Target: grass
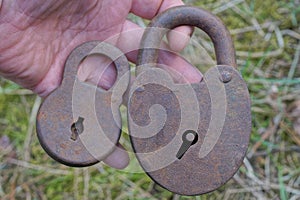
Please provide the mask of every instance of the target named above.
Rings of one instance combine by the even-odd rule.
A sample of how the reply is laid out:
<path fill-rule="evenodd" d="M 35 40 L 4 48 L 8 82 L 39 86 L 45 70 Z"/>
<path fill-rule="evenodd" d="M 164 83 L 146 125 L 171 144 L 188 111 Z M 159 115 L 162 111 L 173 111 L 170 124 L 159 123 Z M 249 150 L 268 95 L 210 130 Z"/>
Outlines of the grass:
<path fill-rule="evenodd" d="M 38 142 L 35 131 L 35 115 L 41 99 L 30 92 L 7 80 L 0 79 L 0 133 L 1 138 L 0 153 L 0 199 L 136 199 L 237 199 L 300 199 L 300 135 L 299 130 L 294 129 L 295 121 L 291 114 L 290 108 L 300 97 L 300 67 L 299 63 L 300 41 L 300 3 L 296 0 L 275 1 L 271 0 L 187 0 L 187 4 L 201 7 L 211 11 L 221 18 L 231 32 L 235 45 L 240 72 L 248 84 L 252 102 L 253 128 L 248 153 L 242 166 L 233 179 L 219 189 L 211 193 L 196 197 L 186 197 L 173 194 L 161 188 L 155 184 L 143 173 L 129 173 L 136 168 L 133 155 L 130 166 L 125 170 L 116 170 L 102 164 L 84 169 L 68 168 L 52 160 L 42 149 Z M 211 43 L 201 31 L 196 31 L 192 38 L 204 48 L 200 48 L 192 42 L 183 52 L 186 58 L 204 71 L 213 64 L 213 48 Z M 131 148 L 127 137 L 124 133 L 121 141 L 126 147 Z M 206 56 L 199 56 L 207 52 Z"/>

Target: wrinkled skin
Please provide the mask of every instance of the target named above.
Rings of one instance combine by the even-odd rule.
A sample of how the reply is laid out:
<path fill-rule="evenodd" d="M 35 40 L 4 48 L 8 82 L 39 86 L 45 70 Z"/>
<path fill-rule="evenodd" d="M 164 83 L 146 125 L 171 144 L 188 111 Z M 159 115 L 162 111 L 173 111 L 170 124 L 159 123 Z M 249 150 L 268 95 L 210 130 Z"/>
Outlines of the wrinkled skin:
<path fill-rule="evenodd" d="M 28 0 L 24 1 L 20 0 L 0 0 L 0 37 L 1 41 L 0 52 L 0 75 L 17 83 L 24 87 L 32 90 L 44 98 L 60 85 L 63 72 L 64 62 L 69 54 L 75 47 L 84 42 L 92 40 L 105 40 L 113 36 L 109 41 L 126 53 L 127 58 L 132 62 L 136 62 L 136 51 L 129 53 L 126 52 L 138 49 L 143 30 L 137 25 L 126 19 L 130 12 L 143 18 L 151 19 L 157 14 L 171 7 L 184 4 L 179 0 L 87 0 L 83 1 L 79 0 L 70 1 L 68 0 L 52 1 Z M 105 67 L 111 62 L 104 57 L 94 56 L 86 60 L 79 69 L 78 75 L 79 79 L 97 84 L 101 87 L 108 89 L 113 85 L 116 75 L 115 68 L 111 67 Z M 182 59 L 173 54 L 161 53 L 159 62 L 170 66 L 190 82 L 197 82 L 201 80 L 201 75 L 192 66 Z M 188 42 L 189 36 L 192 32 L 192 27 L 178 27 L 179 34 L 174 31 L 168 34 L 169 43 L 167 47 L 176 52 L 182 50 Z M 119 143 L 118 145 L 122 148 L 117 148 L 104 162 L 115 168 L 124 168 L 129 162 L 128 154 L 123 149 Z"/>

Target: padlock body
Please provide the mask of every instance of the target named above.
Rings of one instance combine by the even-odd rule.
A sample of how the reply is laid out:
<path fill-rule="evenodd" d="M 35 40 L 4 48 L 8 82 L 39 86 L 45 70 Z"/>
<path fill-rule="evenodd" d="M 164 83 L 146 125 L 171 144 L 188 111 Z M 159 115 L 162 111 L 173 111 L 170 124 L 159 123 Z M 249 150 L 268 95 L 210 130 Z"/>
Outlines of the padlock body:
<path fill-rule="evenodd" d="M 66 60 L 63 78 L 61 85 L 45 99 L 40 107 L 37 117 L 37 135 L 42 146 L 49 155 L 54 159 L 68 166 L 79 167 L 90 166 L 106 158 L 109 154 L 113 152 L 120 137 L 121 127 L 121 119 L 119 109 L 122 102 L 122 98 L 129 84 L 130 80 L 129 66 L 128 61 L 124 54 L 117 48 L 108 43 L 97 41 L 91 41 L 82 44 L 73 50 Z M 96 54 L 103 55 L 111 59 L 115 65 L 117 72 L 116 80 L 113 86 L 107 90 L 98 87 L 81 81 L 77 78 L 77 74 L 80 63 L 87 57 Z"/>
<path fill-rule="evenodd" d="M 132 89 L 128 108 L 129 128 L 131 136 L 131 141 L 135 152 L 141 165 L 150 177 L 157 183 L 163 187 L 173 192 L 183 195 L 197 195 L 209 192 L 214 190 L 226 183 L 237 171 L 242 163 L 247 150 L 251 128 L 251 123 L 250 100 L 247 87 L 240 75 L 233 67 L 227 66 L 218 66 L 211 69 L 206 73 L 202 82 L 190 85 L 195 95 L 183 96 L 188 89 L 186 84 L 165 83 L 165 81 L 154 81 L 157 83 L 149 83 L 149 80 L 154 77 L 140 74 L 137 78 L 138 85 L 144 85 L 143 90 L 136 90 L 135 86 Z M 182 136 L 185 130 L 190 129 L 196 131 L 199 138 L 197 142 L 187 150 L 180 160 L 176 156 L 182 142 Z M 163 107 L 160 111 L 166 115 L 158 120 L 164 120 L 164 125 L 159 124 L 161 130 L 147 130 L 151 121 L 155 121 L 155 115 L 151 114 L 151 107 L 158 104 Z M 220 76 L 225 73 L 231 74 L 231 80 L 225 84 Z M 200 113 L 197 115 L 190 110 L 193 108 Z M 197 121 L 197 127 L 189 121 Z M 145 132 L 151 136 L 146 137 Z M 166 80 L 171 81 L 169 78 L 163 78 Z M 192 113 L 190 117 L 187 113 Z"/>

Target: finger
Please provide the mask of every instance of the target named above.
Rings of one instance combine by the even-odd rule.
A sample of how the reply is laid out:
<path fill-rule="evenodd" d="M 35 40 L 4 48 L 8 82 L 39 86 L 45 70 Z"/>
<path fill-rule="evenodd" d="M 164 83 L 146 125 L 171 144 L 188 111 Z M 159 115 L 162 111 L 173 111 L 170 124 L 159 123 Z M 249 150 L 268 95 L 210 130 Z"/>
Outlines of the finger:
<path fill-rule="evenodd" d="M 167 47 L 163 42 L 161 48 L 166 50 L 159 51 L 159 56 L 158 63 L 161 63 L 165 69 L 169 69 L 176 72 L 177 75 L 174 78 L 175 82 L 182 82 L 183 79 L 186 82 L 195 83 L 200 82 L 202 78 L 202 74 L 192 65 L 183 58 L 170 50 Z M 119 38 L 117 45 L 122 51 L 126 54 L 130 61 L 135 62 L 137 61 L 137 50 L 139 49 L 139 45 L 144 31 L 144 29 L 133 23 L 129 21 L 126 21 L 123 26 L 122 32 Z M 171 75 L 173 74 L 175 73 L 171 73 Z"/>
<path fill-rule="evenodd" d="M 140 17 L 151 20 L 154 17 L 158 14 L 164 11 L 169 8 L 176 6 L 184 5 L 184 3 L 180 0 L 132 0 L 131 9 L 130 11 L 134 14 Z"/>
<path fill-rule="evenodd" d="M 187 26 L 179 26 L 172 30 L 167 33 L 167 37 L 169 46 L 171 50 L 177 52 L 181 52 L 188 44 L 190 40 L 190 38 L 193 32 L 193 27 Z"/>
<path fill-rule="evenodd" d="M 112 167 L 118 169 L 124 169 L 129 163 L 129 157 L 127 152 L 122 145 L 118 143 L 116 148 L 108 157 L 103 160 L 103 162 Z"/>
<path fill-rule="evenodd" d="M 174 52 L 166 50 L 160 50 L 158 59 L 159 67 L 169 72 L 170 75 L 172 76 L 175 83 L 199 83 L 202 79 L 203 76 L 199 70 L 188 62 L 188 61 L 181 56 Z"/>
<path fill-rule="evenodd" d="M 132 0 L 131 11 L 134 14 L 143 18 L 147 19 L 151 19 L 155 16 L 156 16 L 160 8 L 163 1 L 164 0 Z"/>
<path fill-rule="evenodd" d="M 102 88 L 107 90 L 112 87 L 116 79 L 116 69 L 113 64 L 111 60 L 104 56 L 98 55 L 90 55 L 80 64 L 78 72 L 78 78 L 79 80 L 84 82 L 88 82 L 92 84 L 97 85 Z"/>
<path fill-rule="evenodd" d="M 187 46 L 191 36 L 193 32 L 193 28 L 189 26 L 179 26 L 181 27 L 177 27 L 171 31 L 167 34 L 167 37 L 169 44 L 170 49 L 174 51 L 179 52 L 181 51 Z M 173 7 L 178 6 L 184 5 L 184 3 L 180 0 L 164 0 L 159 9 L 158 13 L 160 13 L 168 9 Z"/>
<path fill-rule="evenodd" d="M 158 14 L 168 9 L 169 8 L 177 6 L 184 5 L 184 3 L 180 0 L 133 0 L 132 5 L 131 12 L 138 16 L 143 17 L 141 18 L 151 19 L 157 15 Z M 179 52 L 184 49 L 187 44 L 188 44 L 190 37 L 191 36 L 193 32 L 193 28 L 188 26 L 180 26 L 169 32 L 167 35 L 168 40 L 170 49 L 174 51 Z"/>

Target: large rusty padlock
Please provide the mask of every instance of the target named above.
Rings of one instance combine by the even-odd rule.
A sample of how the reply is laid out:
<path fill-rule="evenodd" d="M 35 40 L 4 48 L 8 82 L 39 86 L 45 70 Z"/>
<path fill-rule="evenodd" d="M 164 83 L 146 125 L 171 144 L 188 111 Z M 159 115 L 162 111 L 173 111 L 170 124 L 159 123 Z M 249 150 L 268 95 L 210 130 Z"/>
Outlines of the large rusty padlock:
<path fill-rule="evenodd" d="M 148 175 L 157 183 L 172 192 L 184 195 L 198 195 L 212 191 L 223 185 L 236 173 L 243 161 L 247 150 L 251 128 L 250 100 L 247 86 L 236 68 L 236 61 L 234 47 L 229 32 L 223 24 L 220 19 L 208 12 L 199 8 L 183 6 L 170 9 L 154 18 L 144 33 L 139 53 L 137 65 L 137 76 L 129 93 L 128 109 L 129 131 L 133 148 L 141 165 Z M 170 75 L 165 70 L 157 68 L 158 53 L 162 39 L 167 31 L 181 25 L 186 25 L 198 27 L 208 34 L 214 43 L 217 65 L 206 72 L 202 81 L 198 83 L 188 84 L 176 84 Z"/>
<path fill-rule="evenodd" d="M 73 50 L 66 61 L 62 84 L 44 100 L 39 110 L 37 117 L 37 132 L 40 143 L 46 152 L 54 159 L 66 165 L 79 167 L 92 165 L 102 160 L 113 151 L 120 137 L 120 130 L 121 124 L 119 108 L 122 102 L 122 97 L 128 86 L 130 77 L 128 61 L 122 52 L 115 47 L 107 43 L 96 41 L 92 41 L 83 44 Z M 111 59 L 115 64 L 117 71 L 117 77 L 113 87 L 108 90 L 105 90 L 81 81 L 77 77 L 77 72 L 80 64 L 87 56 L 95 54 L 104 55 Z"/>

